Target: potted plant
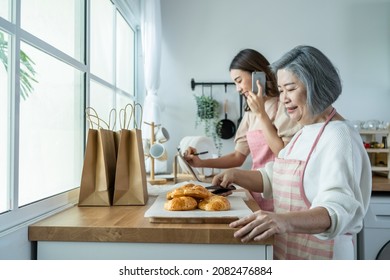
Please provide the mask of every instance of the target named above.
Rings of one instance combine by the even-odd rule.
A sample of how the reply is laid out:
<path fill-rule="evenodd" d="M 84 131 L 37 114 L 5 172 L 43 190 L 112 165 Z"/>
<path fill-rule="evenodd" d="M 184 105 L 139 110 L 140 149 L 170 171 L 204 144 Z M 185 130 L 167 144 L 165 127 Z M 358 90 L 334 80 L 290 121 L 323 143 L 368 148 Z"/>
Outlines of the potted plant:
<path fill-rule="evenodd" d="M 33 90 L 32 82 L 39 82 L 34 78 L 36 73 L 33 67 L 34 63 L 29 57 L 26 53 L 20 50 L 20 93 L 21 97 L 25 100 Z M 2 32 L 0 32 L 0 60 L 4 66 L 7 72 L 8 70 L 8 42 L 6 41 Z"/>
<path fill-rule="evenodd" d="M 219 102 L 214 99 L 210 96 L 203 95 L 199 96 L 194 95 L 196 102 L 197 107 L 195 127 L 196 129 L 202 123 L 204 127 L 205 135 L 212 138 L 217 149 L 220 155 L 222 146 L 222 142 L 220 138 L 217 133 L 217 127 L 219 123 L 219 116 L 220 106 Z"/>

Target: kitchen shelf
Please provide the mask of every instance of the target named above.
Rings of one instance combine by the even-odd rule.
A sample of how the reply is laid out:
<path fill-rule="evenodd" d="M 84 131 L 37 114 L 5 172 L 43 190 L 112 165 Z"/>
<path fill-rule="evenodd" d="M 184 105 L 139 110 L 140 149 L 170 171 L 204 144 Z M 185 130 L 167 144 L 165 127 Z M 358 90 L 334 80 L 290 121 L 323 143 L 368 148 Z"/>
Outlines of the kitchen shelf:
<path fill-rule="evenodd" d="M 372 166 L 371 169 L 372 167 L 372 171 L 383 172 L 389 171 L 389 168 L 385 166 Z"/>
<path fill-rule="evenodd" d="M 380 172 L 386 179 L 390 179 L 390 127 L 389 129 L 371 130 L 360 130 L 359 132 L 362 137 L 363 141 L 370 143 L 375 142 L 381 143 L 380 137 L 386 137 L 387 141 L 386 142 L 385 148 L 367 148 L 366 150 L 370 158 L 373 174 Z"/>
<path fill-rule="evenodd" d="M 388 149 L 371 148 L 370 148 L 368 148 L 365 150 L 369 153 L 389 153 L 390 150 Z"/>
<path fill-rule="evenodd" d="M 382 134 L 384 135 L 389 134 L 390 131 L 388 130 L 383 129 L 375 130 L 365 130 L 363 129 L 359 131 L 361 135 L 378 135 Z"/>

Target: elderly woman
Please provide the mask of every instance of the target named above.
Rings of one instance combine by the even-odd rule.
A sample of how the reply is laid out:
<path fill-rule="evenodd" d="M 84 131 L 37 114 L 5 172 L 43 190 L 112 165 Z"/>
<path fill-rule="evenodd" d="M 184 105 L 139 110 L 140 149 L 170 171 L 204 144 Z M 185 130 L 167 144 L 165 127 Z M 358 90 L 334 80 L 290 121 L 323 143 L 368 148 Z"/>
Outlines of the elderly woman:
<path fill-rule="evenodd" d="M 368 207 L 372 187 L 370 162 L 359 134 L 332 106 L 341 93 L 341 82 L 337 71 L 328 58 L 316 48 L 308 46 L 298 46 L 270 66 L 276 74 L 280 97 L 290 118 L 300 123 L 303 127 L 279 154 L 276 160 L 257 170 L 249 170 L 229 169 L 213 178 L 213 184 L 227 185 L 233 183 L 237 184 L 251 191 L 263 192 L 266 197 L 273 197 L 275 212 L 258 211 L 249 216 L 240 219 L 230 224 L 231 227 L 239 228 L 234 235 L 243 242 L 262 240 L 274 235 L 274 259 L 354 259 L 353 235 L 361 230 L 364 216 Z"/>

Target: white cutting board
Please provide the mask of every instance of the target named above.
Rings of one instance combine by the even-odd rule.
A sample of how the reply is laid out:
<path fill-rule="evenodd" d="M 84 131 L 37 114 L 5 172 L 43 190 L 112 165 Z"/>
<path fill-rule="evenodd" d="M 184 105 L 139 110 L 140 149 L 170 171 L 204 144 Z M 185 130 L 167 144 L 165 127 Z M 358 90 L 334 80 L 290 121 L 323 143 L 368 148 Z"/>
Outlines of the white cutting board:
<path fill-rule="evenodd" d="M 149 209 L 145 212 L 144 216 L 152 222 L 157 223 L 228 223 L 237 219 L 248 215 L 254 212 L 250 209 L 244 201 L 242 196 L 228 196 L 227 198 L 231 205 L 231 209 L 226 211 L 206 211 L 198 209 L 187 211 L 169 211 L 164 209 L 164 205 L 167 200 L 166 198 L 166 194 L 162 194 L 157 197 L 155 201 Z"/>

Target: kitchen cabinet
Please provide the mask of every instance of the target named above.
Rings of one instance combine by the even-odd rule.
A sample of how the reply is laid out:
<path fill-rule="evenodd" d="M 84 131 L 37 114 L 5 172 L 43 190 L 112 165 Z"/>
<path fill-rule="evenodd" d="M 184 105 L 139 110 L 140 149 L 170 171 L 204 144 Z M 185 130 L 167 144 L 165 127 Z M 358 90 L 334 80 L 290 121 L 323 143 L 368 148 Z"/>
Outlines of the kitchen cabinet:
<path fill-rule="evenodd" d="M 390 259 L 390 195 L 382 193 L 377 193 L 372 195 L 368 209 L 368 210 L 364 218 L 362 231 L 358 234 L 358 259 L 372 260 L 379 259 Z"/>
<path fill-rule="evenodd" d="M 390 148 L 389 150 L 390 144 L 390 137 L 389 139 L 390 131 L 390 127 L 389 129 L 375 130 L 360 130 L 360 133 L 365 143 L 372 143 L 371 148 L 367 146 L 366 150 L 369 155 L 372 167 L 372 171 L 377 174 L 386 176 L 390 180 Z M 373 144 L 374 143 L 378 143 L 377 145 Z M 381 142 L 383 145 L 380 146 Z"/>

